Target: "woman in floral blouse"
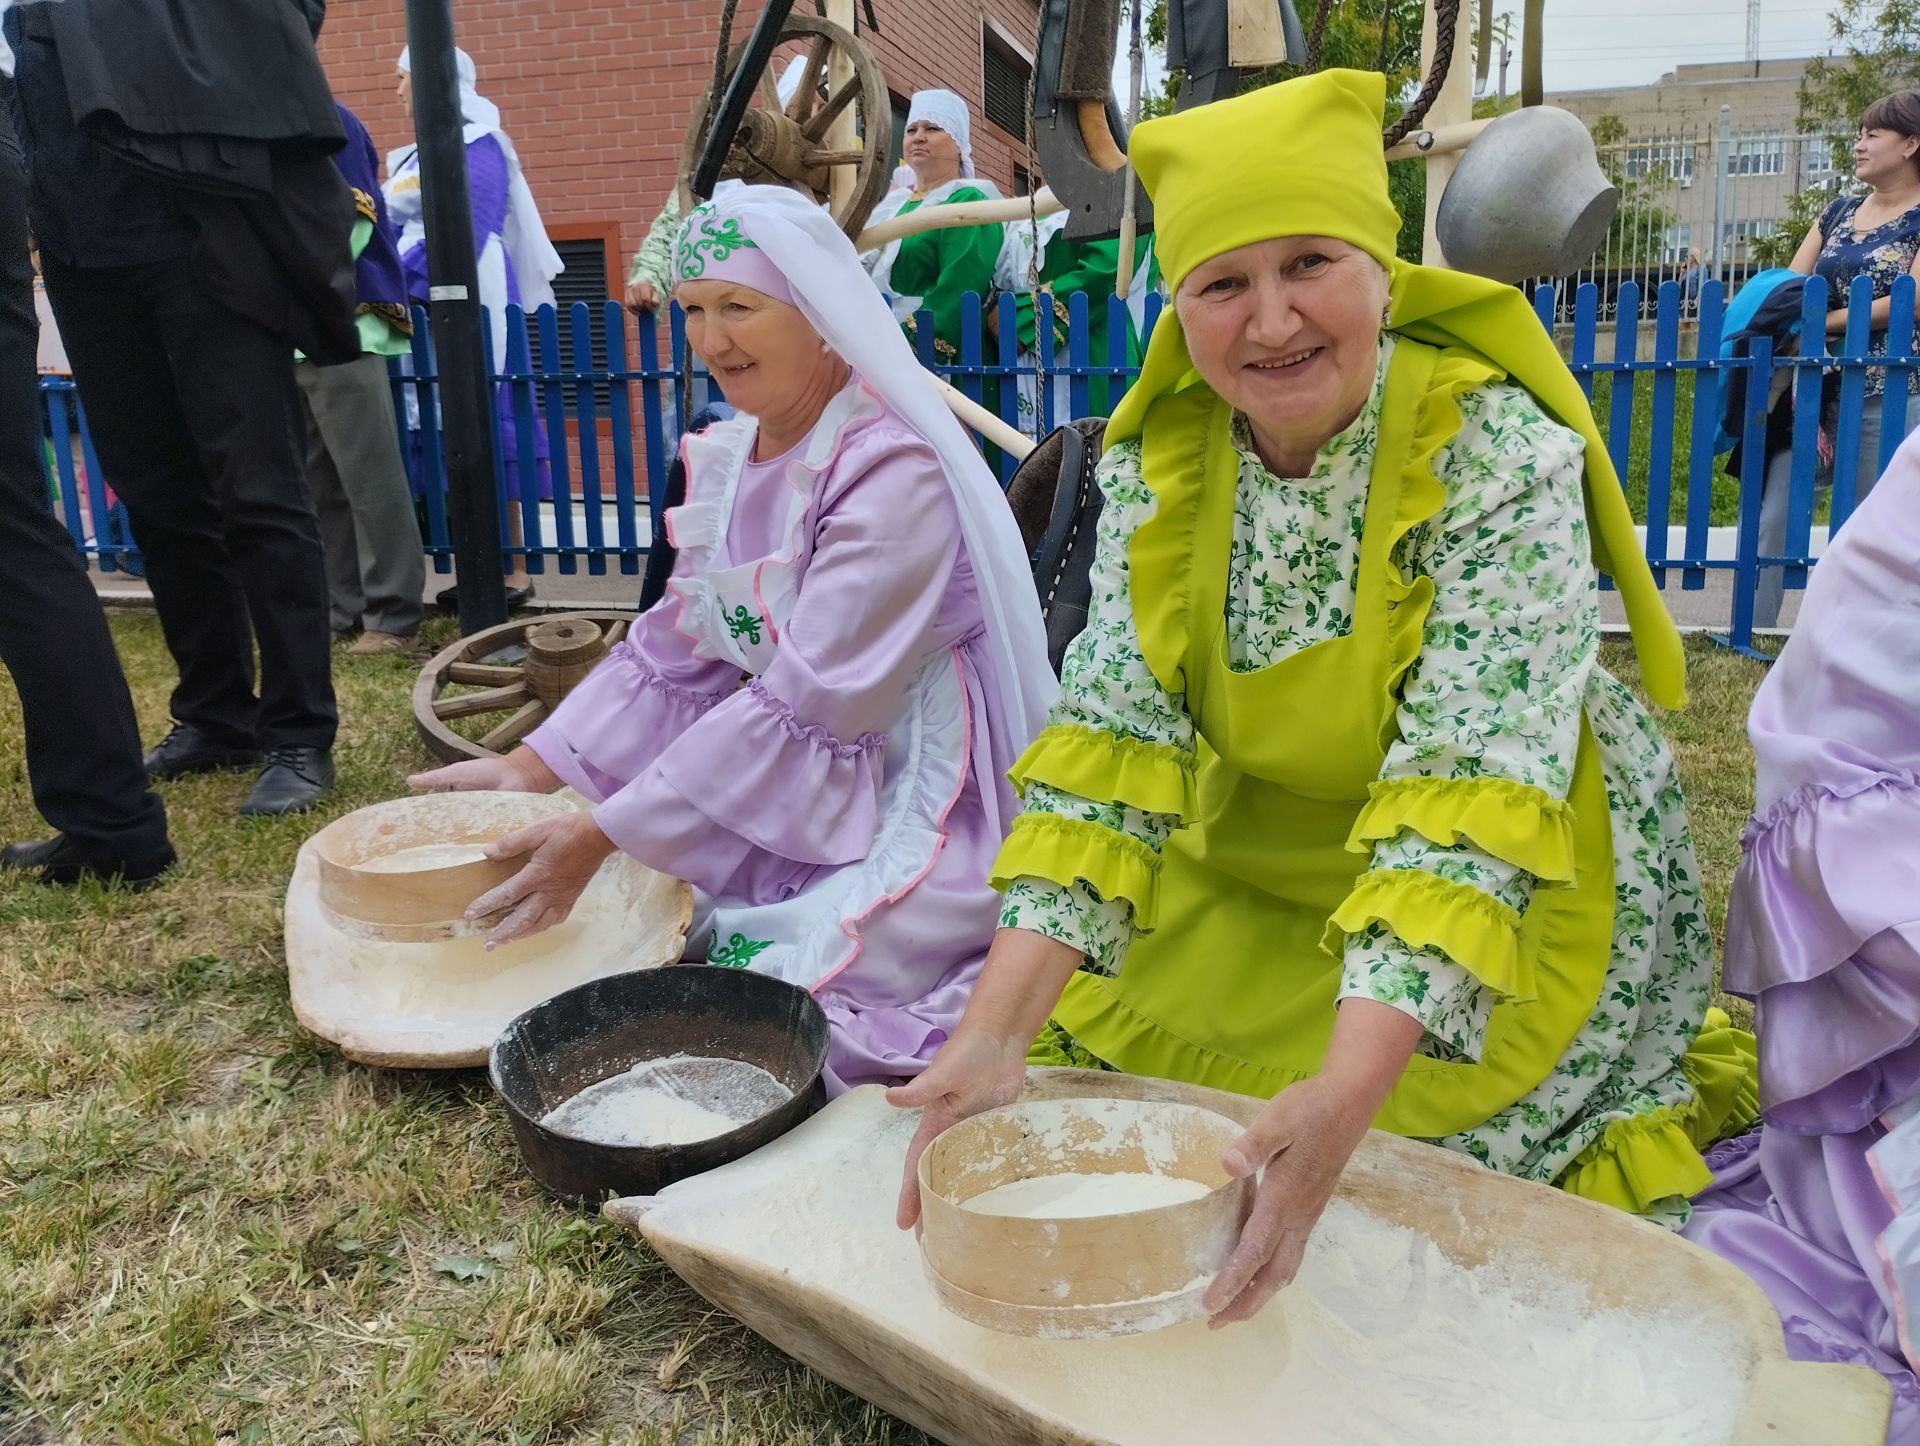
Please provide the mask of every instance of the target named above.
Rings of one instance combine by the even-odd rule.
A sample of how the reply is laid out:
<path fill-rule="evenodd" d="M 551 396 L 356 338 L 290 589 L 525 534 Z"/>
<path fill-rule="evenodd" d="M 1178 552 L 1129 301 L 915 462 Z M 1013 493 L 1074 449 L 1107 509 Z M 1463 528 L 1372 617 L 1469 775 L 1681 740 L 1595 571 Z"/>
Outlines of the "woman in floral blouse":
<path fill-rule="evenodd" d="M 1517 292 L 1473 277 L 1397 264 L 1380 137 L 1382 77 L 1334 70 L 1142 125 L 1131 150 L 1155 204 L 1159 260 L 1176 299 L 1109 431 L 1094 603 L 1046 728 L 1013 770 L 1026 804 L 996 865 L 1003 925 L 961 1025 L 924 1075 L 889 1098 L 926 1109 L 916 1146 L 956 1118 L 1010 1099 L 1030 1058 L 1172 1077 L 1273 1099 L 1224 1161 L 1234 1175 L 1265 1172 L 1242 1243 L 1208 1293 L 1219 1320 L 1248 1316 L 1290 1277 L 1341 1170 L 1371 1123 L 1468 1153 L 1490 1166 L 1677 1224 L 1709 1179 L 1699 1149 L 1753 1114 L 1752 1043 L 1710 1012 L 1711 945 L 1674 764 L 1651 718 L 1597 663 L 1595 564 L 1617 580 L 1654 697 L 1681 702 L 1682 659 L 1583 396 Z M 1259 170 L 1238 159 L 1248 133 L 1270 140 Z M 900 1219 L 918 1215 L 910 1157 Z"/>
<path fill-rule="evenodd" d="M 1841 197 L 1827 206 L 1790 263 L 1792 271 L 1826 278 L 1830 308 L 1826 328 L 1835 351 L 1848 327 L 1850 291 L 1856 276 L 1869 278 L 1872 297 L 1868 354 L 1882 356 L 1887 353 L 1893 285 L 1902 275 L 1920 275 L 1920 93 L 1904 92 L 1883 97 L 1863 113 L 1854 149 L 1855 177 L 1869 188 L 1864 195 Z M 1864 500 L 1880 474 L 1886 424 L 1883 414 L 1887 378 L 1884 369 L 1875 367 L 1867 372 L 1855 476 L 1854 503 Z M 1896 444 L 1920 418 L 1920 404 L 1897 414 L 1892 427 Z M 1784 543 L 1784 512 L 1782 508 L 1771 554 L 1777 556 Z M 1762 552 L 1768 553 L 1767 521 L 1763 521 Z M 1831 427 L 1837 413 L 1824 418 Z"/>

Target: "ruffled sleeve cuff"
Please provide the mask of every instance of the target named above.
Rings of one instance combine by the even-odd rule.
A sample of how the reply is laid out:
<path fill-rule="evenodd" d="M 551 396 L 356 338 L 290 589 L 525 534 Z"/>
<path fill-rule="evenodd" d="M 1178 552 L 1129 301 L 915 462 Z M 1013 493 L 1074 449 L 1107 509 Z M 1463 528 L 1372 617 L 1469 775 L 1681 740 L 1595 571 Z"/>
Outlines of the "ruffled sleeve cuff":
<path fill-rule="evenodd" d="M 1103 899 L 1131 904 L 1135 933 L 1151 932 L 1156 916 L 1161 859 L 1150 846 L 1140 840 L 1097 823 L 1056 814 L 1028 812 L 1018 816 L 996 859 L 990 884 L 1002 893 L 1021 876 L 1035 876 L 1065 886 L 1084 880 Z"/>
<path fill-rule="evenodd" d="M 1038 782 L 1095 802 L 1127 805 L 1149 812 L 1174 815 L 1183 820 L 1195 814 L 1194 755 L 1167 745 L 1152 743 L 1077 724 L 1061 723 L 1044 728 L 1009 771 L 1009 779 L 1024 796 L 1028 782 Z"/>
<path fill-rule="evenodd" d="M 1369 852 L 1375 844 L 1409 830 L 1440 846 L 1451 847 L 1465 837 L 1484 852 L 1518 868 L 1547 884 L 1569 884 L 1574 878 L 1576 849 L 1572 807 L 1538 788 L 1500 777 L 1487 776 L 1470 778 L 1404 777 L 1376 780 L 1350 834 L 1346 847 L 1353 852 Z"/>
<path fill-rule="evenodd" d="M 574 689 L 548 719 L 528 736 L 525 743 L 569 786 L 595 802 L 603 801 L 632 781 L 697 720 L 729 696 L 732 690 L 701 692 L 677 685 L 656 674 L 629 644 L 622 642 Z"/>
<path fill-rule="evenodd" d="M 842 865 L 866 856 L 877 832 L 886 735 L 874 732 L 849 741 L 834 737 L 821 725 L 800 722 L 791 706 L 755 680 L 662 754 L 658 767 L 659 779 L 720 829 L 778 857 L 818 865 Z"/>
<path fill-rule="evenodd" d="M 1638 1214 L 1650 1214 L 1668 1202 L 1689 1200 L 1714 1181 L 1701 1155 L 1706 1146 L 1752 1125 L 1759 1117 L 1757 1058 L 1752 1035 L 1733 1027 L 1725 1012 L 1711 1007 L 1699 1033 L 1680 1066 L 1691 1092 L 1687 1100 L 1609 1121 L 1598 1139 L 1576 1158 L 1557 1182 L 1566 1192 Z"/>
<path fill-rule="evenodd" d="M 1344 955 L 1347 936 L 1359 934 L 1375 923 L 1383 925 L 1415 949 L 1437 949 L 1503 998 L 1522 1001 L 1535 998 L 1534 964 L 1520 949 L 1521 916 L 1514 908 L 1469 885 L 1454 883 L 1417 869 L 1375 869 L 1361 875 L 1352 891 L 1329 918 L 1322 947 L 1337 956 Z"/>

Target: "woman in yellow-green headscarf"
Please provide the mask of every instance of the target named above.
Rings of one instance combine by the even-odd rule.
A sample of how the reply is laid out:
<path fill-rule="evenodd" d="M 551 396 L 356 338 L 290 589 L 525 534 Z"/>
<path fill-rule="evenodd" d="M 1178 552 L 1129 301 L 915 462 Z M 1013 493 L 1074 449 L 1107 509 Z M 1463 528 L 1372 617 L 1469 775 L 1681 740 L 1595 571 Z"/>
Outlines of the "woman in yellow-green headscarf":
<path fill-rule="evenodd" d="M 1378 75 L 1332 71 L 1141 125 L 1131 149 L 1155 205 L 1158 253 L 1175 302 L 1153 337 L 1142 377 L 1113 418 L 1099 475 L 1105 496 L 1089 624 L 1070 652 L 1050 723 L 1013 770 L 1026 804 L 997 862 L 1003 925 L 962 1022 L 925 1074 L 891 1098 L 926 1110 L 918 1144 L 954 1119 L 1013 1097 L 1026 1059 L 1093 1065 L 1273 1097 L 1226 1163 L 1237 1174 L 1266 1170 L 1242 1245 L 1208 1297 L 1224 1320 L 1248 1315 L 1289 1278 L 1340 1171 L 1370 1124 L 1467 1153 L 1496 1168 L 1678 1225 L 1709 1178 L 1699 1148 L 1754 1117 L 1751 1041 L 1709 1010 L 1712 946 L 1674 763 L 1652 719 L 1597 662 L 1596 565 L 1619 584 L 1650 693 L 1666 706 L 1682 702 L 1682 658 L 1583 395 L 1518 292 L 1477 278 L 1398 263 L 1380 136 L 1384 81 Z M 910 1163 L 901 1220 L 918 1213 Z M 1246 136 L 1262 137 L 1259 165 L 1245 162 Z"/>

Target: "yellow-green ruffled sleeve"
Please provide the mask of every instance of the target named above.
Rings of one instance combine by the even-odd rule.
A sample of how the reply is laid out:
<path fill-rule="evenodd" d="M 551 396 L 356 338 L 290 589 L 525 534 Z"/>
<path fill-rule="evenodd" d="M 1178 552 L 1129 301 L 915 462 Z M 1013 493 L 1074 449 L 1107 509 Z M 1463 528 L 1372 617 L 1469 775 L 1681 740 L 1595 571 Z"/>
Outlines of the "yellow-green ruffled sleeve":
<path fill-rule="evenodd" d="M 1371 867 L 1336 914 L 1329 943 L 1344 950 L 1343 997 L 1373 997 L 1421 1018 L 1426 1052 L 1477 1058 L 1495 997 L 1530 998 L 1533 984 L 1518 947 L 1518 929 L 1535 887 L 1563 885 L 1573 877 L 1573 821 L 1565 802 L 1577 753 L 1582 703 L 1597 660 L 1597 615 L 1581 488 L 1582 444 L 1575 434 L 1549 420 L 1525 391 L 1499 383 L 1460 396 L 1461 428 L 1434 463 L 1448 498 L 1441 511 L 1408 538 L 1403 565 L 1435 585 L 1419 652 L 1403 680 L 1398 706 L 1399 733 L 1348 844 L 1371 855 Z"/>
<path fill-rule="evenodd" d="M 1133 934 L 1153 927 L 1162 845 L 1193 810 L 1194 731 L 1183 698 L 1165 691 L 1142 656 L 1128 590 L 1128 549 L 1134 530 L 1153 513 L 1153 497 L 1140 479 L 1139 446 L 1127 444 L 1107 453 L 1097 475 L 1105 499 L 1099 526 L 1087 626 L 1069 649 L 1063 664 L 1061 693 L 1041 734 L 1014 765 L 1010 776 L 1025 802 L 995 865 L 994 884 L 1008 894 L 1002 925 L 1046 934 L 1079 949 L 1103 972 L 1116 971 Z"/>

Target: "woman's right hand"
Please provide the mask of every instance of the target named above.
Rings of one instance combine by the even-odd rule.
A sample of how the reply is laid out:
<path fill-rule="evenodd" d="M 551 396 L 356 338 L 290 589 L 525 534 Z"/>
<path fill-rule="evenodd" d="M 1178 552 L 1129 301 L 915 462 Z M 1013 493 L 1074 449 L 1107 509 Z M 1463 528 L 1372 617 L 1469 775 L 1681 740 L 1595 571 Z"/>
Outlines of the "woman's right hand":
<path fill-rule="evenodd" d="M 410 776 L 407 781 L 410 790 L 417 793 L 474 791 L 551 792 L 563 783 L 532 748 L 521 745 L 503 757 L 467 760 Z"/>
<path fill-rule="evenodd" d="M 650 316 L 658 310 L 661 302 L 660 294 L 652 284 L 644 281 L 636 281 L 626 288 L 624 300 L 628 310 L 637 316 Z"/>
<path fill-rule="evenodd" d="M 897 1108 L 922 1108 L 922 1119 L 908 1147 L 896 1218 L 899 1229 L 912 1228 L 920 1217 L 920 1197 L 917 1169 L 920 1158 L 932 1140 L 952 1125 L 981 1112 L 1014 1102 L 1024 1083 L 1026 1042 L 996 1038 L 986 1030 L 969 1030 L 962 1026 L 937 1052 L 925 1071 L 907 1084 L 887 1090 L 886 1100 Z"/>

